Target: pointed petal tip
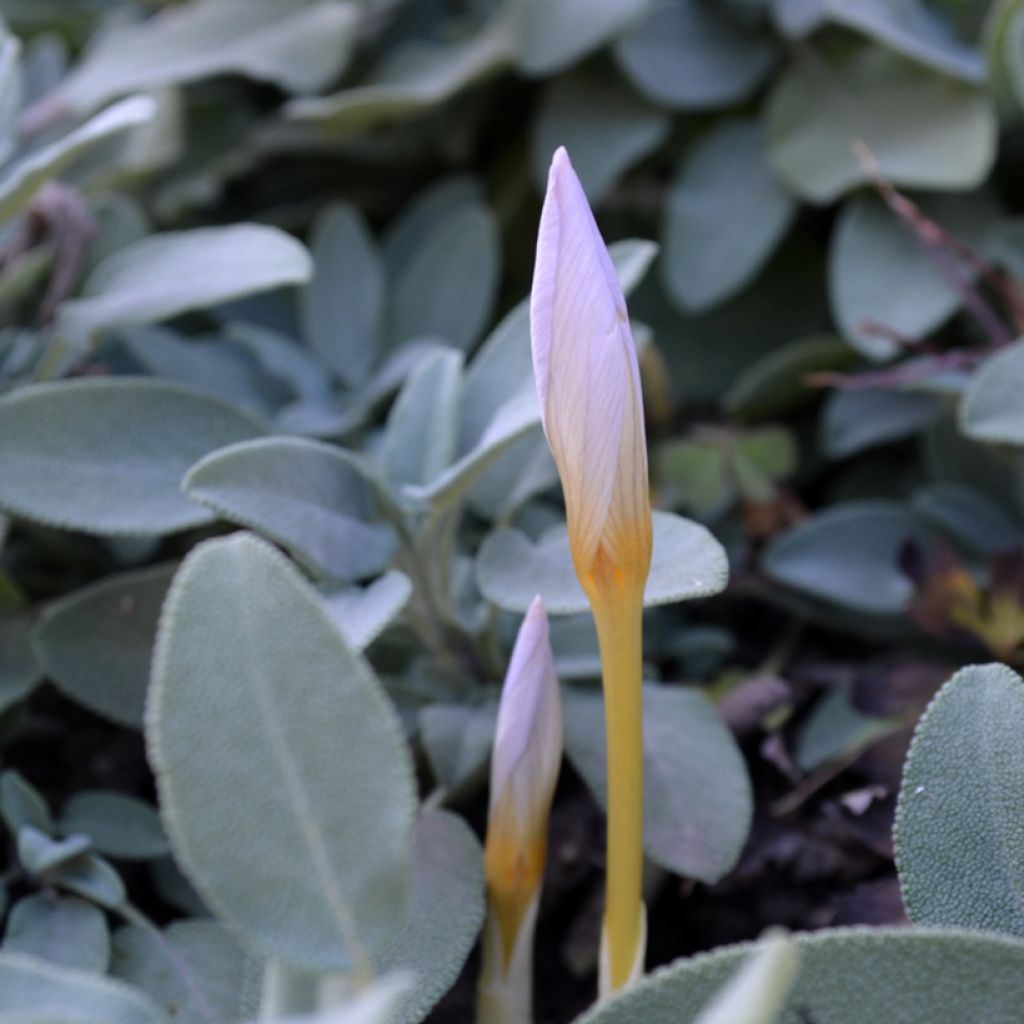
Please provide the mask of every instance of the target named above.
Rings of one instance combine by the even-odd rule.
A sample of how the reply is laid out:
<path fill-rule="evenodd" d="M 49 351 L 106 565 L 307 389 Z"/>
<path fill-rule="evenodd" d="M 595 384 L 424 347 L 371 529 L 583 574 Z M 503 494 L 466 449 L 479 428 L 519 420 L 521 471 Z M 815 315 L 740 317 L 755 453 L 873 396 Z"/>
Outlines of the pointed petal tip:
<path fill-rule="evenodd" d="M 549 173 L 548 190 L 564 188 L 568 184 L 572 183 L 582 191 L 582 186 L 567 151 L 564 146 L 559 146 L 553 154 Z"/>
<path fill-rule="evenodd" d="M 527 610 L 525 617 L 532 620 L 540 618 L 546 619 L 546 610 L 541 595 L 537 594 L 532 601 Z"/>

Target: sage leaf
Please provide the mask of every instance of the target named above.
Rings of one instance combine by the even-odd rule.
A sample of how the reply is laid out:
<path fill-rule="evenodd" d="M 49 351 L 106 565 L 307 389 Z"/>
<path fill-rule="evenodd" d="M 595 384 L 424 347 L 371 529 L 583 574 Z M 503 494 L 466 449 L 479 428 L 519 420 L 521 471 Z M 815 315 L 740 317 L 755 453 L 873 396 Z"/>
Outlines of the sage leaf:
<path fill-rule="evenodd" d="M 396 715 L 368 665 L 349 648 L 326 614 L 317 594 L 280 553 L 250 534 L 200 544 L 187 558 L 173 584 L 161 622 L 147 714 L 147 742 L 157 778 L 162 814 L 177 859 L 206 902 L 263 955 L 309 970 L 344 970 L 391 939 L 405 914 L 415 793 L 411 763 Z"/>
<path fill-rule="evenodd" d="M 266 225 L 239 223 L 224 227 L 209 227 L 154 234 L 115 251 L 96 267 L 84 282 L 81 297 L 64 302 L 58 313 L 57 330 L 77 343 L 85 343 L 100 330 L 116 326 L 159 322 L 192 310 L 206 308 L 244 296 L 281 287 L 306 283 L 312 274 L 312 262 L 306 248 L 288 233 Z"/>
<path fill-rule="evenodd" d="M 391 526 L 367 522 L 376 502 L 364 472 L 349 453 L 339 447 L 306 439 L 277 437 L 230 446 L 213 452 L 190 469 L 182 485 L 186 494 L 216 511 L 220 516 L 254 529 L 286 547 L 313 572 L 333 580 L 352 581 L 381 572 L 388 564 L 398 543 Z"/>
<path fill-rule="evenodd" d="M 478 585 L 487 599 L 508 611 L 525 612 L 536 595 L 540 594 L 549 613 L 559 615 L 585 611 L 590 608 L 573 566 L 565 526 L 558 526 L 547 532 L 535 543 L 516 529 L 502 528 L 489 535 L 481 546 L 476 567 Z M 729 571 L 726 556 L 720 544 L 704 526 L 666 512 L 654 511 L 654 536 L 651 569 L 644 595 L 645 607 L 714 595 L 725 587 Z"/>
<path fill-rule="evenodd" d="M 897 863 L 904 902 L 911 919 L 917 924 L 980 929 L 1024 937 L 1024 912 L 1019 895 L 1024 884 L 1024 837 L 1021 832 L 1024 790 L 1016 781 L 1024 763 L 1018 735 L 1024 722 L 1024 679 L 1002 664 L 968 666 L 955 674 L 936 695 L 919 722 L 905 764 L 894 833 Z"/>
<path fill-rule="evenodd" d="M 57 966 L 73 968 L 96 975 L 106 974 L 110 956 L 110 936 L 103 911 L 77 897 L 39 893 L 21 898 L 10 910 L 2 944 L 4 951 L 34 956 Z"/>
<path fill-rule="evenodd" d="M 736 864 L 750 827 L 753 810 L 751 787 L 743 759 L 733 736 L 705 695 L 690 687 L 649 685 L 644 686 L 644 850 L 651 859 L 672 872 L 709 883 L 719 880 Z M 565 743 L 568 756 L 603 806 L 606 798 L 607 778 L 603 701 L 600 692 L 566 689 Z"/>
<path fill-rule="evenodd" d="M 71 699 L 118 724 L 141 728 L 151 659 L 160 611 L 176 564 L 115 575 L 68 594 L 47 607 L 37 623 L 33 640 L 48 677 Z"/>

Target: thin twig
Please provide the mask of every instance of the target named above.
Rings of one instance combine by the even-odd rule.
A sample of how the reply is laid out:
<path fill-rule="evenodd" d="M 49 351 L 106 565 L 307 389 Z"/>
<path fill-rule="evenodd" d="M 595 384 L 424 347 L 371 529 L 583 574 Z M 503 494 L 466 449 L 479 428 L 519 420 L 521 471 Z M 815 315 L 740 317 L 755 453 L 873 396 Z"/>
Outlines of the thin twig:
<path fill-rule="evenodd" d="M 1006 345 L 1014 340 L 1014 335 L 961 268 L 961 261 L 983 276 L 997 281 L 1001 291 L 1005 286 L 1005 282 L 992 265 L 959 239 L 955 238 L 926 216 L 917 204 L 901 193 L 883 175 L 878 162 L 870 148 L 861 140 L 853 140 L 851 147 L 855 156 L 885 202 L 901 221 L 911 229 L 923 247 L 926 254 L 944 280 L 960 295 L 966 307 L 994 344 Z"/>

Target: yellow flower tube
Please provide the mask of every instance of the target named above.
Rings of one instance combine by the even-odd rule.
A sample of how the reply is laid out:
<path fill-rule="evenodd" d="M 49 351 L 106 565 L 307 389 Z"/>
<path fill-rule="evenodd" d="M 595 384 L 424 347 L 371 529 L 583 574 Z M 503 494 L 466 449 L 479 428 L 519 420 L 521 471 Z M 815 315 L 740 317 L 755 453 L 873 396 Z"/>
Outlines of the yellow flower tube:
<path fill-rule="evenodd" d="M 485 874 L 489 907 L 484 932 L 482 969 L 478 989 L 478 1024 L 528 1024 L 532 1019 L 532 965 L 534 932 L 547 847 L 548 817 L 562 756 L 562 711 L 546 614 L 539 597 L 535 599 L 523 620 L 509 664 L 500 703 L 491 766 L 490 806 L 485 847 Z"/>
<path fill-rule="evenodd" d="M 594 613 L 600 648 L 605 698 L 609 789 L 608 807 L 606 903 L 602 937 L 601 992 L 606 996 L 642 973 L 647 930 L 641 894 L 643 802 L 641 684 L 643 595 L 651 559 L 652 529 L 642 397 L 638 362 L 621 287 L 581 186 L 563 147 L 554 154 L 540 224 L 531 301 L 532 354 L 543 425 L 563 486 L 574 567 Z"/>

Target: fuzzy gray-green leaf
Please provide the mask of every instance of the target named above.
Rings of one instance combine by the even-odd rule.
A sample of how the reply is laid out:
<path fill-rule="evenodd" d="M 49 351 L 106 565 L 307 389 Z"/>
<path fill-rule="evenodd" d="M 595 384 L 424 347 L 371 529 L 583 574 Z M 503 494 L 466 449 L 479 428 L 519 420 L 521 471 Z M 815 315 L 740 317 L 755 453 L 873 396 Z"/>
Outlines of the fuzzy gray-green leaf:
<path fill-rule="evenodd" d="M 770 160 L 783 181 L 805 200 L 821 204 L 831 202 L 850 189 L 871 179 L 871 171 L 850 143 L 863 142 L 884 177 L 899 187 L 961 190 L 976 187 L 986 178 L 995 155 L 996 119 L 990 99 L 977 88 L 927 69 L 878 47 L 866 46 L 832 55 L 818 51 L 800 56 L 780 78 L 768 100 L 767 121 Z"/>
<path fill-rule="evenodd" d="M 709 883 L 717 881 L 735 865 L 748 833 L 752 814 L 752 796 L 749 778 L 737 744 L 715 708 L 701 692 L 689 687 L 648 685 L 644 689 L 644 848 L 651 859 L 673 872 Z M 607 785 L 603 702 L 599 693 L 566 689 L 565 743 L 570 760 L 603 804 Z"/>
<path fill-rule="evenodd" d="M 369 521 L 374 509 L 374 498 L 367 480 L 351 454 L 333 445 L 298 438 L 276 437 L 227 447 L 212 453 L 190 469 L 182 485 L 186 493 L 230 520 L 249 527 L 285 546 L 312 571 L 333 580 L 352 581 L 378 573 L 387 566 L 396 548 L 396 538 L 390 526 Z"/>
<path fill-rule="evenodd" d="M 754 121 L 731 120 L 714 127 L 691 151 L 677 173 L 665 207 L 663 233 L 665 254 L 661 267 L 667 291 L 684 310 L 707 309 L 740 290 L 756 276 L 786 232 L 796 212 L 796 201 L 783 189 L 766 161 L 761 129 Z"/>
<path fill-rule="evenodd" d="M 210 1024 L 210 1020 L 227 1021 L 243 1020 L 253 1009 L 254 996 L 258 995 L 260 970 L 257 963 L 222 926 L 210 920 L 178 920 L 161 931 L 139 926 L 122 927 L 114 936 L 112 975 L 145 991 L 179 1024 Z"/>
<path fill-rule="evenodd" d="M 639 90 L 655 101 L 669 107 L 683 109 L 702 109 L 724 106 L 745 99 L 767 74 L 775 60 L 776 51 L 770 37 L 761 32 L 746 30 L 713 5 L 695 0 L 660 0 L 649 5 L 649 14 L 616 44 L 615 52 L 621 66 Z"/>
<path fill-rule="evenodd" d="M 47 607 L 37 624 L 33 640 L 49 678 L 70 698 L 119 724 L 140 728 L 159 613 L 176 564 L 111 576 L 66 595 Z"/>
<path fill-rule="evenodd" d="M 2 947 L 5 951 L 33 955 L 58 966 L 74 968 L 98 975 L 106 974 L 110 953 L 110 939 L 104 912 L 91 904 L 73 896 L 63 896 L 50 893 L 38 893 L 20 899 L 11 909 L 4 934 Z"/>
<path fill-rule="evenodd" d="M 180 864 L 208 903 L 263 954 L 312 971 L 350 968 L 364 950 L 380 949 L 400 925 L 405 908 L 414 799 L 412 768 L 396 715 L 368 665 L 349 648 L 327 616 L 318 596 L 281 554 L 249 534 L 238 534 L 198 546 L 184 563 L 170 593 L 161 624 L 147 716 L 147 741 L 156 772 L 163 818 Z"/>
<path fill-rule="evenodd" d="M 81 296 L 61 305 L 57 329 L 77 343 L 85 343 L 99 331 L 114 326 L 160 322 L 191 310 L 206 308 L 254 293 L 307 282 L 312 273 L 312 260 L 301 242 L 277 228 L 253 223 L 238 223 L 222 227 L 208 227 L 154 234 L 115 251 L 93 270 L 83 286 Z"/>
<path fill-rule="evenodd" d="M 1024 909 L 1020 896 L 1024 883 L 1024 754 L 1019 741 L 1024 724 L 1024 680 L 1004 665 L 973 665 L 958 671 L 936 696 L 920 720 L 905 764 L 895 829 L 896 855 L 904 901 L 910 917 L 916 924 L 984 929 L 1024 937 Z"/>
<path fill-rule="evenodd" d="M 401 999 L 389 1024 L 418 1024 L 455 981 L 475 943 L 484 918 L 483 854 L 474 834 L 460 817 L 444 811 L 433 811 L 422 814 L 414 831 L 413 868 L 407 920 L 402 929 L 372 960 L 378 974 L 411 972 L 416 981 Z"/>
<path fill-rule="evenodd" d="M 960 428 L 970 439 L 992 443 L 1024 446 L 1024 411 L 1020 399 L 1024 382 L 1024 341 L 1018 341 L 1000 351 L 984 362 L 970 382 L 959 411 Z"/>
<path fill-rule="evenodd" d="M 32 956 L 0 952 L 0 1019 L 42 1022 L 49 1024 L 170 1024 L 171 1018 L 141 991 L 124 983 L 71 968 L 53 966 Z"/>
<path fill-rule="evenodd" d="M 589 605 L 573 568 L 566 528 L 556 527 L 534 542 L 517 530 L 502 528 L 491 534 L 481 547 L 477 562 L 477 582 L 487 599 L 508 611 L 525 612 L 536 595 L 540 594 L 549 613 L 564 614 L 586 611 Z M 687 519 L 657 510 L 653 515 L 654 538 L 650 573 L 643 600 L 647 606 L 711 596 L 724 588 L 728 575 L 728 565 L 724 549 L 706 528 Z"/>
<path fill-rule="evenodd" d="M 862 928 L 829 930 L 796 936 L 791 940 L 798 958 L 797 974 L 777 1024 L 862 1024 L 866 1021 L 939 1024 L 964 1024 L 977 1021 L 987 1024 L 1017 1024 L 1024 995 L 1024 942 L 955 930 Z M 742 944 L 680 961 L 654 973 L 578 1019 L 579 1024 L 693 1024 L 757 946 Z"/>
<path fill-rule="evenodd" d="M 127 860 L 148 860 L 165 856 L 170 850 L 155 808 L 144 801 L 112 791 L 98 790 L 81 790 L 71 797 L 63 809 L 59 820 L 60 828 L 65 834 L 78 833 L 87 835 L 95 849 L 106 855 Z"/>
<path fill-rule="evenodd" d="M 212 514 L 180 493 L 181 478 L 198 459 L 216 448 L 259 435 L 266 429 L 259 421 L 217 399 L 186 388 L 147 378 L 87 378 L 25 387 L 0 398 L 0 505 L 9 512 L 55 526 L 102 534 L 169 533 L 210 522 Z"/>

